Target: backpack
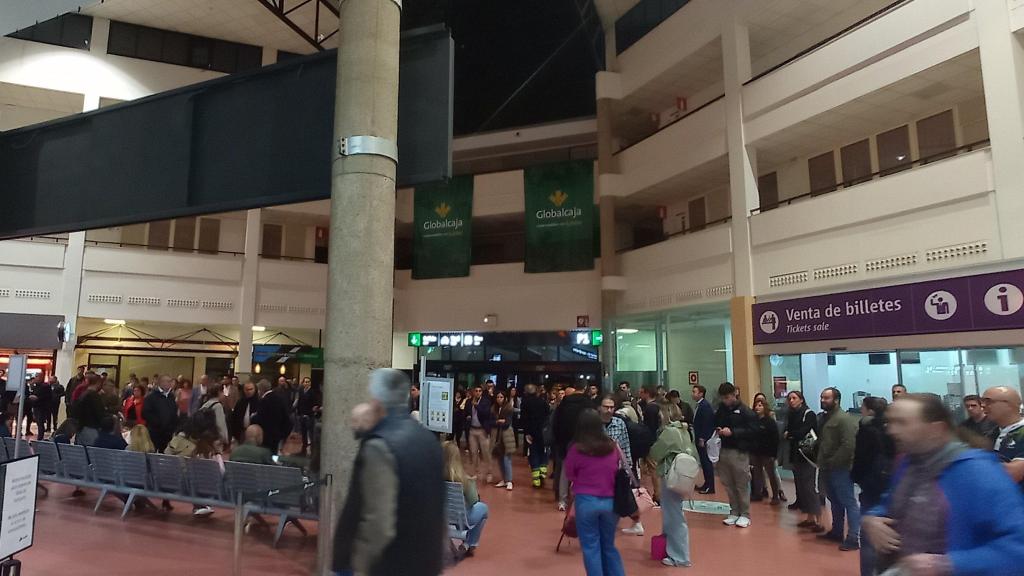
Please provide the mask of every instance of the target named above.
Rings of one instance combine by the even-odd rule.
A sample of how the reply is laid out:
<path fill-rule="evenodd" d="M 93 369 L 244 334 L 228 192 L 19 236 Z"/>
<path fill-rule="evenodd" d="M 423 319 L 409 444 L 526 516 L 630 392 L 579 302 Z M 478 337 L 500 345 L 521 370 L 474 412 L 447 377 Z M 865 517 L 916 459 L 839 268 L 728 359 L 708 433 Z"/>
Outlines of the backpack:
<path fill-rule="evenodd" d="M 616 415 L 614 416 L 622 420 L 626 426 L 629 439 L 630 450 L 633 461 L 637 462 L 641 459 L 647 457 L 655 440 L 649 428 L 642 424 L 636 423 L 629 419 L 620 415 Z"/>
<path fill-rule="evenodd" d="M 676 455 L 666 476 L 666 487 L 686 499 L 692 499 L 697 485 L 701 483 L 702 469 L 699 461 L 689 453 L 685 451 Z M 692 448 L 692 442 L 687 435 L 683 435 L 681 430 L 676 429 L 684 444 Z"/>

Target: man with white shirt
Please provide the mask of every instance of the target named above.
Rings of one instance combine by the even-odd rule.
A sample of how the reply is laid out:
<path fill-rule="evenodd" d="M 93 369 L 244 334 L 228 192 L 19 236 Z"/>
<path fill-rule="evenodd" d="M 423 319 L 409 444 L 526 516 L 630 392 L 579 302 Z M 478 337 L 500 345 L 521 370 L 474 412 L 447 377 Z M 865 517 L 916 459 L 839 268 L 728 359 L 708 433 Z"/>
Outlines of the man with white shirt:
<path fill-rule="evenodd" d="M 1019 392 L 1012 388 L 1001 386 L 986 389 L 981 401 L 982 405 L 986 414 L 1000 429 L 994 447 L 995 451 L 1003 462 L 1006 470 L 1015 482 L 1024 490 L 1024 420 L 1021 416 L 1021 397 Z"/>

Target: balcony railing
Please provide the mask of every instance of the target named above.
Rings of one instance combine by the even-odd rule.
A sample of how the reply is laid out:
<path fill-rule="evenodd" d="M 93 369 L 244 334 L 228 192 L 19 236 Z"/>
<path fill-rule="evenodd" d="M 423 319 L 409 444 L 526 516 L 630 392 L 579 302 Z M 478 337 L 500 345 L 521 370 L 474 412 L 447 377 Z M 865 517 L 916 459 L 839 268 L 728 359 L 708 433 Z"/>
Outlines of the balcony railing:
<path fill-rule="evenodd" d="M 832 35 L 799 52 L 793 56 L 759 73 L 743 84 L 748 85 L 805 57 L 844 37 L 904 5 L 914 0 L 896 0 L 873 13 L 861 19 Z"/>
<path fill-rule="evenodd" d="M 170 246 L 130 243 L 126 242 L 86 240 L 86 246 L 147 249 L 156 251 L 159 250 L 207 255 L 212 255 L 223 254 L 233 256 L 244 256 L 244 252 L 227 251 L 219 250 L 211 250 Z"/>
<path fill-rule="evenodd" d="M 682 115 L 640 139 L 616 151 L 613 155 L 617 155 L 649 139 L 655 135 L 669 128 L 679 122 L 699 112 L 725 98 L 725 94 L 723 94 L 705 103 Z"/>
<path fill-rule="evenodd" d="M 848 189 L 875 179 L 904 172 L 908 170 L 979 149 L 988 147 L 990 143 L 989 138 L 943 151 L 909 162 L 874 172 L 851 181 L 841 182 L 789 198 L 770 205 L 757 208 L 750 211 L 750 215 L 761 213 L 811 197 L 816 197 L 843 189 Z"/>
<path fill-rule="evenodd" d="M 730 222 L 733 216 L 728 216 L 704 224 L 699 226 L 694 226 L 686 228 L 680 231 L 665 235 L 660 240 L 641 245 L 628 247 L 617 250 L 615 254 L 621 254 L 650 246 L 656 245 L 677 237 L 698 232 L 723 224 Z"/>

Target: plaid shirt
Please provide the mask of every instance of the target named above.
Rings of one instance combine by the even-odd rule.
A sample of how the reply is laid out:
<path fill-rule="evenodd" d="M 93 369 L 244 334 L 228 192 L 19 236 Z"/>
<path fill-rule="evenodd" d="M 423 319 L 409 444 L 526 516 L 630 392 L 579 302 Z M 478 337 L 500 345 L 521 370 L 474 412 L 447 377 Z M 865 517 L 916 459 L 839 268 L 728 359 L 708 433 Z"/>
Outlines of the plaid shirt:
<path fill-rule="evenodd" d="M 623 419 L 613 416 L 611 420 L 605 427 L 607 435 L 615 441 L 621 449 L 625 457 L 628 467 L 632 468 L 633 464 L 627 427 Z"/>

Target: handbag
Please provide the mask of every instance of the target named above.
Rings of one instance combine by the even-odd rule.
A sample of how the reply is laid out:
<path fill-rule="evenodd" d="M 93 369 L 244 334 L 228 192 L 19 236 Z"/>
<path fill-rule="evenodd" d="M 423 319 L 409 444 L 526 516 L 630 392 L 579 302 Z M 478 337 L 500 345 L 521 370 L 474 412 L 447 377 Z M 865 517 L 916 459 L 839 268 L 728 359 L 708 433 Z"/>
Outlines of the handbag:
<path fill-rule="evenodd" d="M 652 537 L 651 544 L 651 559 L 659 562 L 668 557 L 667 550 L 667 539 L 665 535 L 661 534 Z"/>
<path fill-rule="evenodd" d="M 641 515 L 653 509 L 655 504 L 651 495 L 646 488 L 640 487 L 633 489 L 634 496 L 638 507 L 638 513 Z"/>
<path fill-rule="evenodd" d="M 629 517 L 635 515 L 638 511 L 638 505 L 633 492 L 633 484 L 631 475 L 625 464 L 625 460 L 621 450 L 616 446 L 619 453 L 619 467 L 616 472 L 613 499 L 613 510 L 620 517 Z"/>

